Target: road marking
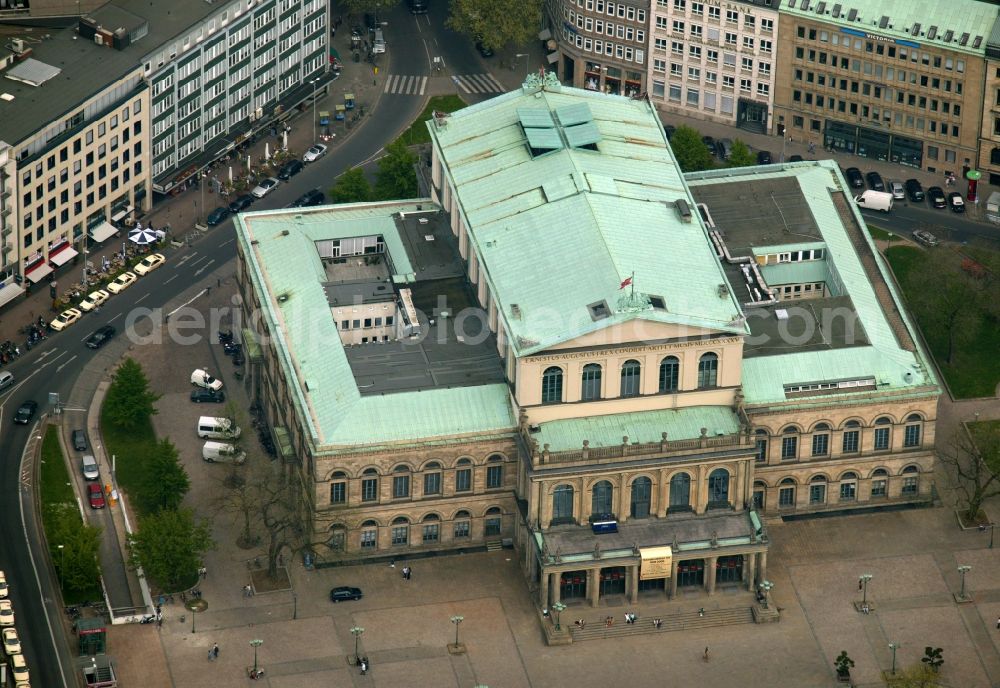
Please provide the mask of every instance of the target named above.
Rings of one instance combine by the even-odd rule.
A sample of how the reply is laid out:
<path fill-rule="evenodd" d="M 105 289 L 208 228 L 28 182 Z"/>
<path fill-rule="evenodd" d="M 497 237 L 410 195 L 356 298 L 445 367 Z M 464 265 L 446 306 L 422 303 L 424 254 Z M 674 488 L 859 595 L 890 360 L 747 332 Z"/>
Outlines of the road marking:
<path fill-rule="evenodd" d="M 211 264 L 215 263 L 215 259 L 211 259 L 204 265 L 194 272 L 194 276 L 198 276 L 207 270 Z"/>
<path fill-rule="evenodd" d="M 78 357 L 75 353 L 71 358 L 61 364 L 56 368 L 56 372 L 60 372 L 68 365 L 74 360 Z"/>
<path fill-rule="evenodd" d="M 193 297 L 187 301 L 176 308 L 169 312 L 165 315 L 165 319 L 169 319 L 173 315 L 183 308 L 191 303 L 201 296 L 209 292 L 207 289 L 203 289 Z"/>
<path fill-rule="evenodd" d="M 169 278 L 170 279 L 165 280 L 164 284 L 167 284 L 176 279 L 177 275 L 174 275 Z"/>
<path fill-rule="evenodd" d="M 419 75 L 388 75 L 383 92 L 388 94 L 403 95 L 424 95 L 426 88 L 428 77 Z"/>
<path fill-rule="evenodd" d="M 234 243 L 235 239 L 233 238 L 232 238 L 228 240 L 219 245 L 221 246 L 225 246 L 231 243 Z"/>
<path fill-rule="evenodd" d="M 122 314 L 120 312 L 119 314 L 113 317 L 108 321 L 111 322 L 112 322 L 118 318 L 121 317 Z"/>
<path fill-rule="evenodd" d="M 480 74 L 458 75 L 452 78 L 454 82 L 467 93 L 473 92 L 478 93 L 501 93 L 506 92 L 504 88 L 491 74 Z"/>
<path fill-rule="evenodd" d="M 136 299 L 135 303 L 139 303 L 150 295 L 151 294 L 147 293 L 145 294 L 137 299 Z"/>
<path fill-rule="evenodd" d="M 197 255 L 197 251 L 193 251 L 190 253 L 185 255 L 179 259 L 175 262 L 175 266 L 178 267 L 182 265 L 188 261 L 192 259 Z"/>
<path fill-rule="evenodd" d="M 206 260 L 208 260 L 208 256 L 202 256 L 202 257 L 196 260 L 191 263 L 191 267 L 193 267 Z"/>

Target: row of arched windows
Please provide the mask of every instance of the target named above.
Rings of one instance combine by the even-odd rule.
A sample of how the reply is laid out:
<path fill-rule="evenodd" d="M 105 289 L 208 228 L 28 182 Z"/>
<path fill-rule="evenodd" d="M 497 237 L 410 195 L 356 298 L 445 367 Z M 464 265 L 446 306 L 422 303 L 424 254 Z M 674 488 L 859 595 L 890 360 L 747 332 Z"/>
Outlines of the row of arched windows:
<path fill-rule="evenodd" d="M 378 469 L 371 467 L 363 470 L 360 476 L 360 501 L 365 502 L 377 502 L 380 498 L 380 481 L 383 477 L 392 481 L 390 498 L 394 500 L 411 498 L 415 492 L 413 471 L 408 464 L 397 464 L 388 475 L 382 476 Z M 444 468 L 439 461 L 431 461 L 424 465 L 420 475 L 416 476 L 423 497 L 443 495 L 443 474 Z M 475 465 L 471 459 L 463 457 L 456 460 L 454 468 L 455 472 L 454 493 L 471 493 L 475 488 L 474 473 Z M 502 488 L 505 482 L 504 471 L 504 456 L 494 453 L 486 461 L 484 474 L 482 478 L 485 489 L 489 490 Z M 335 471 L 330 478 L 330 505 L 346 505 L 348 501 L 348 485 L 351 478 L 345 471 Z"/>
<path fill-rule="evenodd" d="M 786 509 L 798 506 L 805 503 L 812 508 L 832 503 L 849 503 L 859 500 L 858 489 L 859 483 L 862 479 L 856 471 L 850 470 L 841 474 L 836 481 L 832 481 L 826 474 L 813 475 L 806 483 L 801 484 L 793 477 L 782 478 L 777 483 L 777 508 Z M 885 499 L 889 497 L 889 486 L 890 472 L 884 468 L 875 468 L 869 475 L 868 499 L 873 500 Z M 899 496 L 903 498 L 919 496 L 919 467 L 915 465 L 908 465 L 899 472 Z M 765 481 L 755 481 L 753 491 L 754 505 L 760 509 L 766 508 L 766 492 L 769 486 Z M 809 493 L 805 496 L 799 494 L 802 488 Z"/>
<path fill-rule="evenodd" d="M 552 366 L 545 369 L 542 376 L 542 404 L 548 404 L 564 402 L 564 370 L 558 366 Z M 620 372 L 619 397 L 634 397 L 641 395 L 642 366 L 638 360 L 630 359 L 622 364 Z M 584 365 L 581 374 L 581 401 L 588 401 L 602 399 L 602 389 L 603 367 L 595 362 Z M 671 393 L 679 391 L 680 375 L 680 359 L 675 356 L 666 356 L 659 364 L 658 384 L 657 393 Z M 713 352 L 708 352 L 699 357 L 697 389 L 716 387 L 718 379 L 718 355 Z"/>
<path fill-rule="evenodd" d="M 409 517 L 401 516 L 392 519 L 388 525 L 389 540 L 387 544 L 391 547 L 408 546 L 414 544 L 435 545 L 448 534 L 442 533 L 442 517 L 436 513 L 429 513 L 417 520 L 411 521 Z M 379 549 L 379 529 L 383 527 L 376 519 L 370 519 L 363 522 L 359 529 L 358 547 L 361 551 Z M 471 536 L 473 516 L 468 510 L 457 510 L 451 519 L 451 539 L 460 541 Z M 503 534 L 503 510 L 497 506 L 487 508 L 483 514 L 483 537 L 495 537 Z M 347 528 L 342 524 L 332 524 L 329 529 L 328 546 L 335 551 L 343 551 L 346 546 Z M 415 525 L 420 530 L 412 530 Z"/>
<path fill-rule="evenodd" d="M 817 422 L 809 430 L 810 438 L 800 437 L 805 433 L 800 426 L 793 424 L 785 426 L 775 440 L 780 441 L 780 458 L 784 461 L 810 456 L 815 457 L 860 453 L 862 449 L 862 434 L 865 428 L 859 420 L 851 419 L 843 422 L 836 430 L 841 432 L 839 446 L 834 446 L 832 433 L 834 429 L 828 422 Z M 891 417 L 882 415 L 876 418 L 871 426 L 871 451 L 892 451 L 892 429 L 895 423 Z M 906 416 L 903 425 L 902 448 L 912 449 L 922 447 L 924 418 L 919 414 L 913 413 Z M 769 432 L 759 428 L 755 433 L 757 461 L 767 461 Z"/>

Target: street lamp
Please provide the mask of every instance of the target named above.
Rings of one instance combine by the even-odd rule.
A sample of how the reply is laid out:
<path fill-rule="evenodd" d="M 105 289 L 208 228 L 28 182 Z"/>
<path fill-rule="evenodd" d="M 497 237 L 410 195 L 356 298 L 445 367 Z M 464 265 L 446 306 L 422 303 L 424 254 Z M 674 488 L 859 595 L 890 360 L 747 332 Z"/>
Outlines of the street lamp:
<path fill-rule="evenodd" d="M 297 594 L 294 592 L 292 592 L 293 600 L 293 620 L 297 619 Z"/>
<path fill-rule="evenodd" d="M 892 652 L 892 663 L 891 674 L 895 676 L 896 660 L 896 650 L 900 647 L 901 643 L 889 643 L 888 647 Z"/>
<path fill-rule="evenodd" d="M 320 79 L 317 77 L 309 81 L 313 85 L 312 98 L 312 114 L 313 136 L 313 142 L 316 142 L 316 127 L 317 123 L 316 114 L 316 84 Z"/>
<path fill-rule="evenodd" d="M 527 76 L 529 69 L 528 65 L 529 63 L 529 59 L 530 55 L 527 53 L 519 53 L 515 55 L 515 59 L 523 57 L 525 58 L 525 75 Z"/>
<path fill-rule="evenodd" d="M 989 547 L 991 550 L 994 546 L 994 536 L 995 526 L 994 522 L 989 524 L 980 524 L 978 527 L 980 532 L 985 532 L 988 527 L 990 530 L 990 540 Z"/>
<path fill-rule="evenodd" d="M 763 580 L 759 585 L 760 590 L 761 589 L 763 597 L 763 607 L 768 610 L 769 592 L 773 589 L 774 585 L 771 581 L 767 580 Z"/>
<path fill-rule="evenodd" d="M 872 580 L 873 576 L 872 574 L 866 574 L 862 574 L 859 578 L 859 582 L 862 584 L 863 593 L 863 597 L 862 606 L 866 605 L 867 599 L 867 586 L 870 580 Z"/>
<path fill-rule="evenodd" d="M 459 615 L 455 615 L 450 618 L 451 622 L 455 625 L 456 632 L 455 639 L 455 646 L 457 647 L 459 644 L 459 626 L 464 620 L 464 616 Z"/>
<path fill-rule="evenodd" d="M 204 220 L 205 215 L 204 198 L 204 187 L 207 176 L 207 172 L 203 171 L 198 173 L 200 196 L 200 208 L 199 219 Z"/>
<path fill-rule="evenodd" d="M 360 662 L 359 655 L 359 642 L 360 636 L 364 633 L 365 629 L 359 626 L 355 626 L 350 629 L 351 634 L 355 636 L 355 664 L 358 664 Z"/>
<path fill-rule="evenodd" d="M 253 639 L 248 643 L 253 647 L 254 655 L 254 659 L 253 672 L 256 676 L 258 669 L 258 648 L 262 645 L 263 641 L 262 639 Z"/>
<path fill-rule="evenodd" d="M 561 631 L 560 620 L 560 613 L 566 609 L 566 605 L 560 601 L 556 601 L 552 606 L 552 608 L 555 613 L 556 627 L 555 626 L 556 631 Z"/>
<path fill-rule="evenodd" d="M 970 571 L 972 567 L 968 565 L 958 565 L 958 570 L 961 575 L 961 590 L 959 596 L 962 600 L 966 597 L 965 586 L 965 582 L 966 574 Z"/>
<path fill-rule="evenodd" d="M 65 571 L 64 567 L 65 557 L 65 550 L 64 545 L 61 544 L 56 546 L 60 552 L 60 584 L 61 592 L 64 592 L 64 587 Z"/>

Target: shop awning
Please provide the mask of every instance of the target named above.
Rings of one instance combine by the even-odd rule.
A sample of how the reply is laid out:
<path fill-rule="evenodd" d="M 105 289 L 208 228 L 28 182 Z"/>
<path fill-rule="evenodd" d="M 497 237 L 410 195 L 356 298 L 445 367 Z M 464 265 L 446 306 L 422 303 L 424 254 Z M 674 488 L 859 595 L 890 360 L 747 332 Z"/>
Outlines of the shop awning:
<path fill-rule="evenodd" d="M 49 262 L 58 267 L 63 265 L 79 254 L 78 251 L 73 248 L 70 244 L 66 243 L 49 253 Z"/>
<path fill-rule="evenodd" d="M 126 205 L 125 207 L 118 211 L 114 213 L 111 219 L 112 222 L 117 222 L 128 216 L 135 209 L 130 205 Z"/>
<path fill-rule="evenodd" d="M 54 269 L 47 263 L 43 261 L 38 263 L 34 266 L 26 271 L 25 276 L 33 283 L 37 283 L 54 272 Z"/>
<path fill-rule="evenodd" d="M 667 578 L 671 577 L 672 567 L 672 550 L 671 546 L 660 546 L 656 547 L 640 548 L 641 565 L 640 570 L 640 580 L 645 580 Z"/>
<path fill-rule="evenodd" d="M 113 225 L 108 222 L 104 222 L 91 231 L 90 236 L 91 240 L 99 243 L 106 240 L 115 234 L 118 230 Z"/>
<path fill-rule="evenodd" d="M 15 282 L 11 281 L 10 283 L 0 287 L 0 307 L 8 303 L 24 292 L 23 287 Z"/>

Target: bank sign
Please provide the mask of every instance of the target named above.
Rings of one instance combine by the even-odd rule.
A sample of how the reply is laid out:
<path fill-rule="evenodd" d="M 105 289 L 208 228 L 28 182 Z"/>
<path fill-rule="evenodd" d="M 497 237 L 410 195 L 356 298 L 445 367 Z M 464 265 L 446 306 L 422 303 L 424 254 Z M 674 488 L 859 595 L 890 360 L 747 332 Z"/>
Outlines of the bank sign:
<path fill-rule="evenodd" d="M 919 48 L 922 46 L 918 43 L 913 41 L 892 38 L 849 28 L 840 28 L 841 33 L 847 34 L 879 42 L 915 48 Z"/>

